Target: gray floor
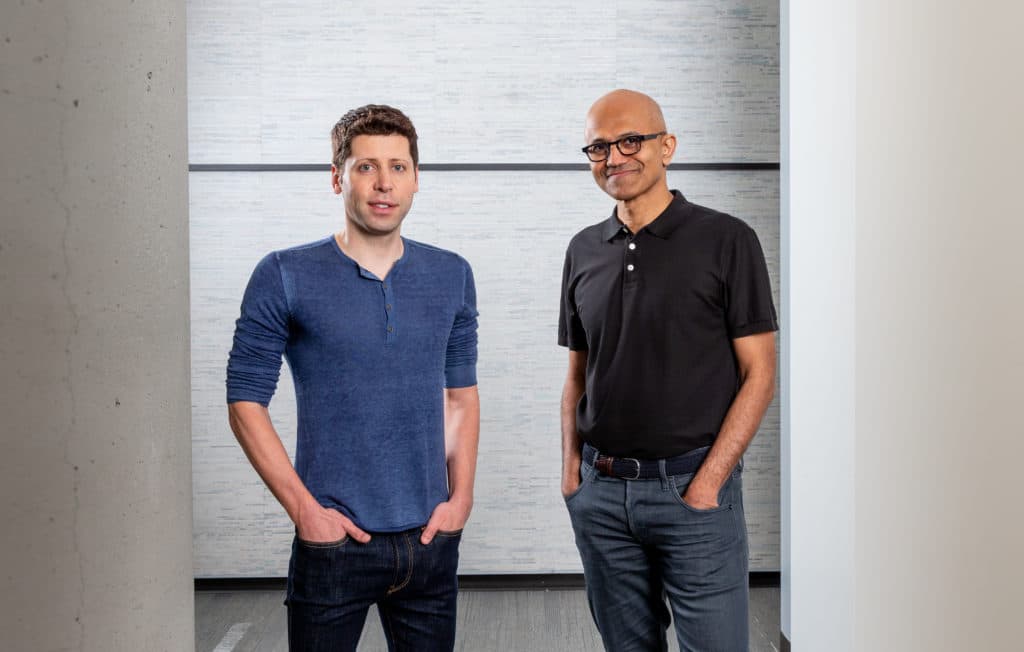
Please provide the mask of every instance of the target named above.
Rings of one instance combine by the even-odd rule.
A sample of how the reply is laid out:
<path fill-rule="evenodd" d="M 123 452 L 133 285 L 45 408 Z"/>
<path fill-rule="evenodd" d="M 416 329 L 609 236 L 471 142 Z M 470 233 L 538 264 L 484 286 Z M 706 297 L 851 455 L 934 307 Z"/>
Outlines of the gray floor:
<path fill-rule="evenodd" d="M 456 650 L 464 652 L 500 652 L 568 650 L 575 652 L 599 651 L 603 649 L 590 617 L 585 596 L 581 590 L 524 590 L 502 591 L 463 590 L 459 596 Z M 195 596 L 197 652 L 287 652 L 285 609 L 282 603 L 283 591 L 235 591 L 234 592 L 198 591 Z M 750 652 L 779 652 L 779 588 L 751 588 Z M 375 611 L 371 611 L 359 647 L 360 652 L 386 651 L 386 645 Z M 678 651 L 674 636 L 670 635 L 670 650 Z"/>

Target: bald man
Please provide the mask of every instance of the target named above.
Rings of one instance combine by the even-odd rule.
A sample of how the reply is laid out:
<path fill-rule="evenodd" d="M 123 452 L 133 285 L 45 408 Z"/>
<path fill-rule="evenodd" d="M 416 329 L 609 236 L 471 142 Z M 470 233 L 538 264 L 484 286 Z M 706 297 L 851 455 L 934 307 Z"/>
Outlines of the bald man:
<path fill-rule="evenodd" d="M 777 322 L 765 260 L 754 230 L 738 219 L 692 203 L 667 185 L 666 171 L 678 145 L 656 102 L 644 94 L 620 89 L 598 99 L 587 114 L 583 149 L 597 185 L 617 202 L 609 218 L 580 231 L 569 243 L 563 271 L 558 343 L 569 348 L 569 365 L 562 396 L 563 492 L 583 564 L 591 610 L 607 651 L 666 650 L 670 606 L 680 650 L 735 652 L 748 649 L 748 559 L 741 486 L 742 455 L 755 434 L 774 392 Z"/>

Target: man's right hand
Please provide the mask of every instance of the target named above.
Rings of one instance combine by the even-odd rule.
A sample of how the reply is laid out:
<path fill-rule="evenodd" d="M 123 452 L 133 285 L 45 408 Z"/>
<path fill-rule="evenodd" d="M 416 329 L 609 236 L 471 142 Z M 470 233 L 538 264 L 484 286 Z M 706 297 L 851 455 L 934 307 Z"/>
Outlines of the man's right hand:
<path fill-rule="evenodd" d="M 298 538 L 315 543 L 337 542 L 348 536 L 362 543 L 369 542 L 370 536 L 337 510 L 322 507 L 311 494 L 297 474 L 279 436 L 271 422 L 268 409 L 258 402 L 237 401 L 229 404 L 229 423 L 246 455 L 267 486 L 281 504 L 296 527 Z"/>
<path fill-rule="evenodd" d="M 581 461 L 577 461 L 569 463 L 570 468 L 563 467 L 562 480 L 561 487 L 563 498 L 567 498 L 579 488 L 581 481 L 580 475 Z"/>
<path fill-rule="evenodd" d="M 304 507 L 296 522 L 297 536 L 304 541 L 312 543 L 325 543 L 339 541 L 347 536 L 361 543 L 367 543 L 371 538 L 369 534 L 359 528 L 348 518 L 335 509 L 325 508 L 316 502 L 308 507 Z"/>

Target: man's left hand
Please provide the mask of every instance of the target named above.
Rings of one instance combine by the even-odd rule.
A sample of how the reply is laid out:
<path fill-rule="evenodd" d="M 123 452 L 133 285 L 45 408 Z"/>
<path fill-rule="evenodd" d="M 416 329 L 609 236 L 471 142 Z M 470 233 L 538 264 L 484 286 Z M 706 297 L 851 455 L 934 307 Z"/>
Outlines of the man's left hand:
<path fill-rule="evenodd" d="M 713 487 L 702 486 L 692 481 L 682 497 L 683 501 L 692 508 L 698 510 L 707 510 L 719 507 L 718 498 L 718 490 Z"/>
<path fill-rule="evenodd" d="M 455 532 L 462 529 L 467 521 L 472 507 L 471 503 L 462 502 L 451 499 L 449 501 L 438 504 L 431 516 L 421 535 L 421 544 L 428 545 L 439 531 L 446 532 Z"/>

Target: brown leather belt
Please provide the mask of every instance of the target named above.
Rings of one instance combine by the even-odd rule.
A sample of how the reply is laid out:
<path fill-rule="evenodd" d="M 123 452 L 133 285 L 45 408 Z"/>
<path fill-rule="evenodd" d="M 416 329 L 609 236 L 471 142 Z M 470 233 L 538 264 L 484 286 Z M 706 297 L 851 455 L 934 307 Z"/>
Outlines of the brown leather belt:
<path fill-rule="evenodd" d="M 641 459 L 626 457 L 615 457 L 602 454 L 596 449 L 588 444 L 584 444 L 583 451 L 583 460 L 591 464 L 603 475 L 630 480 L 659 478 L 661 474 L 660 468 L 662 460 Z M 702 447 L 680 455 L 664 459 L 665 472 L 668 476 L 692 474 L 700 467 L 704 460 L 710 447 Z"/>

